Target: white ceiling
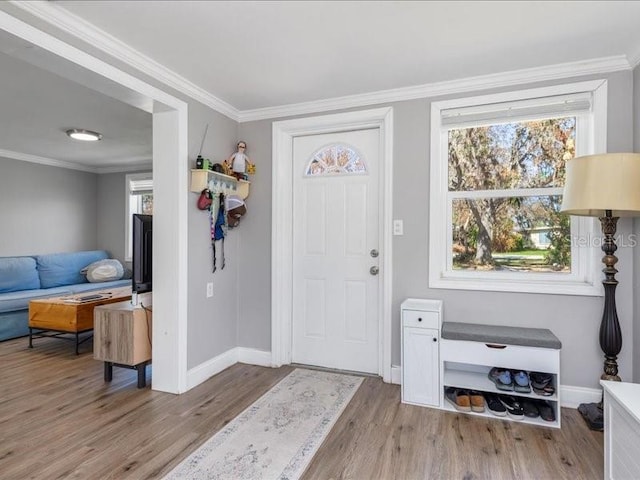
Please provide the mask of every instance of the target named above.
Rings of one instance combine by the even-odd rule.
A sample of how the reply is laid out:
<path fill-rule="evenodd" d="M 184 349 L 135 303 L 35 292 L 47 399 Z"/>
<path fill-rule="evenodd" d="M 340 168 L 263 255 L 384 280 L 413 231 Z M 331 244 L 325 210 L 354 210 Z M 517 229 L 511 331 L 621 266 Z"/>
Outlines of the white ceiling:
<path fill-rule="evenodd" d="M 613 56 L 633 67 L 640 61 L 640 2 L 599 1 L 483 2 L 281 1 L 143 1 L 59 0 L 42 4 L 44 19 L 56 12 L 73 24 L 100 28 L 115 45 L 131 48 L 165 68 L 236 112 L 257 112 L 264 109 L 431 84 L 473 77 Z M 72 81 L 80 75 L 50 59 L 43 61 L 43 52 L 0 31 L 0 151 L 13 151 L 51 159 L 99 172 L 148 162 L 151 156 L 151 115 Z M 104 140 L 90 144 L 71 143 L 62 132 L 71 126 L 102 131 Z M 14 6 L 28 10 L 27 3 L 14 2 Z"/>
<path fill-rule="evenodd" d="M 558 2 L 492 1 L 419 2 L 345 1 L 103 1 L 61 0 L 54 3 L 88 21 L 241 111 L 299 103 L 515 70 L 624 54 L 634 62 L 640 59 L 640 2 L 626 1 Z"/>

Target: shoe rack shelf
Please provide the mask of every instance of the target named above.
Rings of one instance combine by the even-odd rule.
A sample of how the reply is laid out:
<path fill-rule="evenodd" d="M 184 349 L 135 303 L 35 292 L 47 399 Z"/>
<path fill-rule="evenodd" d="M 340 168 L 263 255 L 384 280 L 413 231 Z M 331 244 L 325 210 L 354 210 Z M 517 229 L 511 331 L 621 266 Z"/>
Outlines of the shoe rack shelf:
<path fill-rule="evenodd" d="M 452 322 L 443 322 L 443 306 L 441 300 L 407 299 L 401 304 L 402 338 L 401 359 L 402 363 L 401 402 L 409 404 L 437 408 L 443 410 L 548 427 L 561 428 L 560 398 L 560 342 L 550 330 L 542 329 L 481 325 Z M 496 416 L 485 406 L 485 412 L 459 412 L 445 398 L 446 387 L 453 387 L 545 401 L 553 408 L 556 420 L 551 422 L 536 418 L 525 417 L 519 420 L 506 416 Z M 529 372 L 542 372 L 551 374 L 555 393 L 550 396 L 537 395 L 533 390 L 529 393 L 500 390 L 487 376 L 492 367 Z"/>
<path fill-rule="evenodd" d="M 560 349 L 546 347 L 501 343 L 505 336 L 496 335 L 490 337 L 479 335 L 478 341 L 456 339 L 456 335 L 450 335 L 447 322 L 442 327 L 440 346 L 440 359 L 442 384 L 440 405 L 443 409 L 455 412 L 513 421 L 554 428 L 561 428 L 561 419 L 559 386 L 560 366 Z M 539 417 L 535 418 L 525 417 L 517 420 L 507 416 L 496 416 L 485 406 L 485 412 L 458 412 L 445 398 L 446 387 L 454 387 L 536 400 L 546 401 L 553 408 L 556 420 L 552 422 L 543 420 Z M 555 393 L 550 396 L 537 395 L 533 390 L 529 393 L 500 390 L 487 376 L 492 367 L 530 372 L 542 372 L 551 374 Z M 518 341 L 526 342 L 529 337 L 533 343 L 537 343 L 534 331 L 528 337 L 524 331 L 524 338 Z M 489 329 L 489 335 L 496 333 L 495 326 Z M 518 329 L 523 331 L 528 329 Z M 455 338 L 445 338 L 451 336 Z"/>

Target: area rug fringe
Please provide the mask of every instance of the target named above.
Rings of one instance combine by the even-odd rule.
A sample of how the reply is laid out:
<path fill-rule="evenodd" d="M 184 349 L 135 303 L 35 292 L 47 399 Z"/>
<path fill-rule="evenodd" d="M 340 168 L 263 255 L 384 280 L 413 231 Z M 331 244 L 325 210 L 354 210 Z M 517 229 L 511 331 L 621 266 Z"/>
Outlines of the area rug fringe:
<path fill-rule="evenodd" d="M 363 381 L 363 377 L 306 369 L 296 369 L 207 441 L 166 476 L 163 480 L 252 480 L 269 479 L 292 480 L 300 477 L 323 441 Z"/>

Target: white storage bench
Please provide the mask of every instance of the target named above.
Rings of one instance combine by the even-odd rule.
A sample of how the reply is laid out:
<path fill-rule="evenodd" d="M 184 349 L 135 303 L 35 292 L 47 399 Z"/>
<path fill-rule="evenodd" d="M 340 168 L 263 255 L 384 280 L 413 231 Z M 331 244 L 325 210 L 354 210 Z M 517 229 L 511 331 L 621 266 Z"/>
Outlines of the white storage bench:
<path fill-rule="evenodd" d="M 554 409 L 556 421 L 550 422 L 537 418 L 524 418 L 523 422 L 544 426 L 560 428 L 560 358 L 561 342 L 550 330 L 544 329 L 498 326 L 450 322 L 444 322 L 441 327 L 440 356 L 440 370 L 441 387 L 440 408 L 452 411 L 456 411 L 445 399 L 444 394 L 446 387 L 454 387 L 546 400 Z M 552 375 L 555 392 L 552 396 L 541 396 L 533 392 L 528 394 L 499 390 L 487 376 L 492 367 L 548 373 Z M 487 410 L 483 413 L 468 413 L 497 418 Z"/>

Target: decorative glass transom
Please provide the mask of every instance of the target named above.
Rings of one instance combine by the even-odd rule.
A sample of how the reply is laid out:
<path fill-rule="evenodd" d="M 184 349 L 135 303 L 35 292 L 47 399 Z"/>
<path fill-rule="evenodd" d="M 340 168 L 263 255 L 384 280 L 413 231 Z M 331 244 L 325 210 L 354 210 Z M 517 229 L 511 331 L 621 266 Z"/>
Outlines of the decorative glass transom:
<path fill-rule="evenodd" d="M 364 161 L 360 156 L 353 148 L 343 144 L 335 144 L 322 148 L 313 154 L 307 166 L 305 173 L 306 176 L 319 176 L 333 174 L 357 174 L 366 173 L 367 171 Z"/>

